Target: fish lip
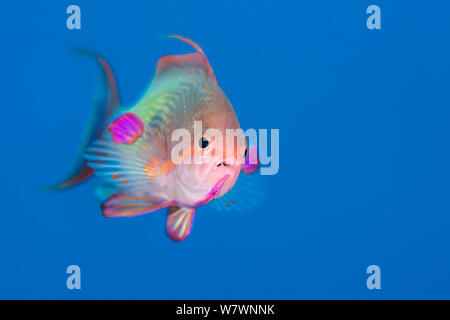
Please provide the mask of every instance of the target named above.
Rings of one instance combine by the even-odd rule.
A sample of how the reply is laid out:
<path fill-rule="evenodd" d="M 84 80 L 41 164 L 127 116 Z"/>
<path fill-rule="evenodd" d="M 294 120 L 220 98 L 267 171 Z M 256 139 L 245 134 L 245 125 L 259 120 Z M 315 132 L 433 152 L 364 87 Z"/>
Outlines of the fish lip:
<path fill-rule="evenodd" d="M 204 199 L 198 202 L 194 205 L 195 207 L 206 204 L 208 202 L 219 192 L 224 185 L 227 180 L 231 175 L 229 174 L 225 174 L 214 186 L 208 193 Z"/>
<path fill-rule="evenodd" d="M 223 178 L 221 178 L 217 184 L 211 189 L 210 194 L 212 194 L 214 192 L 213 196 L 218 193 L 225 183 L 226 181 L 230 176 L 230 174 L 225 174 Z"/>

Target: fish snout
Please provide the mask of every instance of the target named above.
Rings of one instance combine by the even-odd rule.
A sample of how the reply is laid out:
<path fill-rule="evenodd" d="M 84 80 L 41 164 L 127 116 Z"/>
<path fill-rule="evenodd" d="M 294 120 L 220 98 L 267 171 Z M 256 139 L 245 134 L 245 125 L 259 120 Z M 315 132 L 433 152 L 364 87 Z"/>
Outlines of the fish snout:
<path fill-rule="evenodd" d="M 226 167 L 230 165 L 225 161 L 223 161 L 219 162 L 216 166 L 217 167 L 221 167 L 222 166 Z"/>

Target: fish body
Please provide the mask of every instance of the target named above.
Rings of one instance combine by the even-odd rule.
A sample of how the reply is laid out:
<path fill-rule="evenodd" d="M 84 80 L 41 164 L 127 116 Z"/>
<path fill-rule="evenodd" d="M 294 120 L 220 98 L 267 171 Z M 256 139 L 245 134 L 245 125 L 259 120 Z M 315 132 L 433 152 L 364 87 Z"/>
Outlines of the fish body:
<path fill-rule="evenodd" d="M 162 177 L 164 181 L 157 192 L 163 198 L 174 199 L 177 203 L 187 206 L 195 207 L 197 203 L 202 202 L 213 187 L 218 182 L 228 173 L 229 177 L 222 187 L 219 194 L 223 194 L 232 187 L 238 177 L 246 146 L 242 144 L 237 146 L 239 158 L 228 157 L 225 161 L 219 159 L 210 165 L 205 161 L 205 165 L 170 165 L 170 156 L 174 143 L 171 139 L 173 132 L 181 127 L 188 130 L 193 138 L 192 145 L 197 147 L 196 142 L 202 137 L 194 137 L 194 121 L 201 121 L 203 129 L 215 128 L 221 131 L 224 137 L 226 129 L 241 129 L 238 120 L 231 104 L 215 80 L 208 73 L 209 64 L 204 64 L 199 67 L 187 66 L 189 67 L 171 67 L 161 71 L 160 62 L 156 77 L 149 89 L 140 102 L 127 111 L 137 115 L 151 128 L 162 148 L 160 159 L 164 168 L 172 168 Z M 221 162 L 226 162 L 226 166 L 216 169 Z"/>
<path fill-rule="evenodd" d="M 101 207 L 105 217 L 132 217 L 168 207 L 167 233 L 173 240 L 181 241 L 189 235 L 196 208 L 225 195 L 235 184 L 241 172 L 254 171 L 258 164 L 245 163 L 249 150 L 233 107 L 219 86 L 211 67 L 201 48 L 189 39 L 179 36 L 170 36 L 191 44 L 197 52 L 181 55 L 165 56 L 158 61 L 155 76 L 148 90 L 136 104 L 127 108 L 120 105 L 114 78 L 111 69 L 104 59 L 97 56 L 106 84 L 104 106 L 96 111 L 94 118 L 96 124 L 87 136 L 89 143 L 85 149 L 84 161 L 80 161 L 73 173 L 63 183 L 59 184 L 59 188 L 69 187 L 85 180 L 94 173 L 102 179 L 100 193 L 106 198 Z M 187 134 L 188 139 L 179 153 L 180 141 L 174 139 L 173 133 L 181 129 Z M 236 135 L 231 144 L 226 138 L 228 129 Z M 103 120 L 99 120 L 99 110 L 103 111 Z M 202 129 L 197 130 L 198 123 Z"/>

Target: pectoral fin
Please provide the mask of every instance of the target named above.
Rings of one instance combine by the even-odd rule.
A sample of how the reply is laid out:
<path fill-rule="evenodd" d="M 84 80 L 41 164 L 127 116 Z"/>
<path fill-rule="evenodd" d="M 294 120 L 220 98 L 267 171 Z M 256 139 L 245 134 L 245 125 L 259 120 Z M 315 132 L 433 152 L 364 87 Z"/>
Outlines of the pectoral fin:
<path fill-rule="evenodd" d="M 132 113 L 125 113 L 114 119 L 104 132 L 100 139 L 96 140 L 87 148 L 85 156 L 88 165 L 95 170 L 95 174 L 101 178 L 103 182 L 119 189 L 125 190 L 134 194 L 151 193 L 159 189 L 162 181 L 162 177 L 170 171 L 173 167 L 170 160 L 167 157 L 164 148 L 149 126 L 142 121 L 138 116 Z"/>
<path fill-rule="evenodd" d="M 168 235 L 172 240 L 177 241 L 181 241 L 185 239 L 190 233 L 192 226 L 195 213 L 195 208 L 189 208 L 176 206 L 172 206 L 168 208 L 168 213 L 166 229 Z"/>
<path fill-rule="evenodd" d="M 221 197 L 213 200 L 206 205 L 210 206 L 219 211 L 244 211 L 251 212 L 263 202 L 267 195 L 267 191 L 263 176 L 256 174 L 243 174 L 245 175 L 240 175 L 233 188 Z"/>

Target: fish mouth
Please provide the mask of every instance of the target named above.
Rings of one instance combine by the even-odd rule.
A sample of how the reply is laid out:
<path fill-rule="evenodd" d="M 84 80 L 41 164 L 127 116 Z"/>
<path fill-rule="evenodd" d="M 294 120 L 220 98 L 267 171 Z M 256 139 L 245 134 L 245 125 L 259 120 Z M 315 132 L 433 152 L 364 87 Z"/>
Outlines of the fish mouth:
<path fill-rule="evenodd" d="M 218 163 L 216 167 L 227 166 L 229 165 L 224 161 L 223 161 L 219 163 Z"/>

